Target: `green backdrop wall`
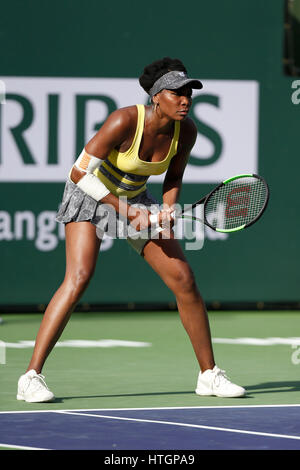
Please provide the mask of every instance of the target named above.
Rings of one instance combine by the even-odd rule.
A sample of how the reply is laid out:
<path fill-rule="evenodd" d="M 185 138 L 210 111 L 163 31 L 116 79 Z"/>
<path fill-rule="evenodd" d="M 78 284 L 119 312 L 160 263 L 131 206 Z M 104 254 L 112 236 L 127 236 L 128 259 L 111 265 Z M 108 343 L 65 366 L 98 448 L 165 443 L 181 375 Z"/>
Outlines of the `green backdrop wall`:
<path fill-rule="evenodd" d="M 26 125 L 44 118 L 39 116 L 39 94 L 42 88 L 33 81 L 43 77 L 52 85 L 51 79 L 137 79 L 146 64 L 164 56 L 179 57 L 186 64 L 190 75 L 199 77 L 208 85 L 201 98 L 197 97 L 192 113 L 203 141 L 203 151 L 198 149 L 181 193 L 181 202 L 192 202 L 215 185 L 207 167 L 231 145 L 236 138 L 240 141 L 234 159 L 243 158 L 253 146 L 257 171 L 267 179 L 271 190 L 270 204 L 264 217 L 249 230 L 223 239 L 213 239 L 212 234 L 207 234 L 202 250 L 186 251 L 206 302 L 298 302 L 300 281 L 299 259 L 300 223 L 299 217 L 300 109 L 297 78 L 284 75 L 283 62 L 284 38 L 284 2 L 280 0 L 241 0 L 191 1 L 185 4 L 177 0 L 151 3 L 89 0 L 43 0 L 11 0 L 2 4 L 0 22 L 0 65 L 2 85 L 6 90 L 6 100 L 0 106 L 0 216 L 0 305 L 19 305 L 47 303 L 64 276 L 64 237 L 62 229 L 53 223 L 53 216 L 61 199 L 64 183 L 55 179 L 55 166 L 57 162 L 57 135 L 61 146 L 69 137 L 63 129 L 66 119 L 57 126 L 57 118 L 61 102 L 54 88 L 48 93 L 48 120 L 44 126 L 51 137 L 47 141 L 38 140 L 41 149 L 48 157 L 50 181 L 28 176 L 36 171 L 38 149 L 26 148 Z M 95 276 L 82 300 L 87 303 L 172 302 L 173 296 L 144 262 L 129 248 L 124 240 L 114 241 L 112 248 L 101 252 Z M 222 111 L 222 103 L 228 102 L 226 85 L 230 86 L 230 96 L 234 103 L 234 87 L 240 83 L 250 108 L 254 106 L 252 119 L 240 128 L 234 106 L 228 120 L 225 112 L 222 122 L 236 126 L 236 134 L 223 133 L 213 124 L 211 111 Z M 85 135 L 77 126 L 74 135 L 74 156 Z M 32 80 L 32 106 L 18 97 L 25 97 L 28 84 L 24 78 Z M 211 120 L 209 126 L 199 111 L 198 104 L 205 104 Z M 149 188 L 159 198 L 161 193 L 160 184 L 154 181 Z M 21 122 L 20 109 L 27 112 L 22 131 L 16 125 Z M 247 96 L 248 84 L 255 86 L 256 95 Z M 38 121 L 31 142 L 40 139 Z M 12 118 L 8 124 L 5 112 L 10 106 Z M 236 166 L 227 155 L 230 170 Z M 115 102 L 106 100 L 105 107 L 114 106 Z M 192 174 L 199 175 L 199 181 L 193 180 Z M 253 122 L 258 134 L 252 132 Z M 79 122 L 84 108 L 78 108 L 80 113 Z M 218 99 L 218 88 L 223 89 Z M 230 99 L 226 109 L 230 111 Z"/>

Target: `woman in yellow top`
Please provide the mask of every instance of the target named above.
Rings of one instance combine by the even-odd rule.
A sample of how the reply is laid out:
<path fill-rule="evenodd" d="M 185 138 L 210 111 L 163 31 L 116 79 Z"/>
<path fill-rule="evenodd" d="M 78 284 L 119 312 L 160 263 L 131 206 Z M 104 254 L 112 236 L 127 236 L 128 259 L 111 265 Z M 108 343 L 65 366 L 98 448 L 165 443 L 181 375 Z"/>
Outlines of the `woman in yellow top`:
<path fill-rule="evenodd" d="M 147 230 L 155 219 L 161 227 L 172 226 L 171 212 L 178 200 L 184 171 L 198 132 L 193 121 L 187 116 L 192 102 L 192 88 L 202 88 L 201 81 L 188 78 L 186 69 L 180 60 L 165 58 L 148 65 L 139 79 L 140 84 L 151 97 L 151 106 L 135 105 L 120 109 L 112 113 L 94 137 L 88 142 L 70 172 L 57 220 L 65 224 L 66 244 L 66 271 L 64 280 L 46 309 L 36 340 L 35 349 L 26 373 L 19 378 L 17 399 L 33 402 L 51 401 L 55 397 L 48 388 L 41 373 L 45 361 L 61 334 L 69 319 L 71 314 L 91 279 L 98 258 L 102 232 L 98 229 L 104 219 L 104 213 L 108 206 L 120 216 L 127 219 L 136 232 Z M 127 240 L 139 252 L 175 295 L 181 319 L 193 346 L 200 369 L 196 389 L 197 394 L 230 397 L 244 395 L 245 389 L 230 382 L 222 370 L 217 367 L 214 360 L 209 324 L 204 303 L 195 282 L 194 276 L 173 231 L 166 228 L 160 235 L 153 237 L 132 237 Z M 148 192 L 145 184 L 149 175 L 166 173 L 163 185 L 163 210 L 153 216 L 148 208 L 157 202 Z M 105 223 L 101 229 L 105 232 Z"/>

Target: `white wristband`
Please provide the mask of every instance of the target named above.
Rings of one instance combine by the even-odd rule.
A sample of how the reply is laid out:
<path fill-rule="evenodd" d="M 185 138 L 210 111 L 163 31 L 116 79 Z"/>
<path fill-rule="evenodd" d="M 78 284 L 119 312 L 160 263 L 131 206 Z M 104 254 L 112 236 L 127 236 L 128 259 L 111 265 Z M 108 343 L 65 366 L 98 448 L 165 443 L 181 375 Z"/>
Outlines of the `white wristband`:
<path fill-rule="evenodd" d="M 78 187 L 88 195 L 97 201 L 97 202 L 104 198 L 104 197 L 110 193 L 108 189 L 101 181 L 98 177 L 91 173 L 88 173 L 82 177 L 77 184 Z"/>

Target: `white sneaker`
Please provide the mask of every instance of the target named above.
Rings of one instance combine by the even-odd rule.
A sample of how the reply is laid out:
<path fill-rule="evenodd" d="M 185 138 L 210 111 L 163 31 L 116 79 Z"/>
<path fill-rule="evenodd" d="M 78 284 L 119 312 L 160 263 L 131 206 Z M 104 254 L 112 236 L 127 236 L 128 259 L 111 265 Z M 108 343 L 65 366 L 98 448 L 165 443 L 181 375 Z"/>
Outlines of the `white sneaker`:
<path fill-rule="evenodd" d="M 48 402 L 54 400 L 54 395 L 48 388 L 45 382 L 43 375 L 37 374 L 35 370 L 32 369 L 20 377 L 18 383 L 17 400 L 23 400 L 27 402 Z"/>
<path fill-rule="evenodd" d="M 240 397 L 245 395 L 246 391 L 243 387 L 237 385 L 232 383 L 225 374 L 225 371 L 220 369 L 216 366 L 212 369 L 208 369 L 203 373 L 200 372 L 198 378 L 197 387 L 195 391 L 198 395 L 206 396 L 231 397 Z"/>

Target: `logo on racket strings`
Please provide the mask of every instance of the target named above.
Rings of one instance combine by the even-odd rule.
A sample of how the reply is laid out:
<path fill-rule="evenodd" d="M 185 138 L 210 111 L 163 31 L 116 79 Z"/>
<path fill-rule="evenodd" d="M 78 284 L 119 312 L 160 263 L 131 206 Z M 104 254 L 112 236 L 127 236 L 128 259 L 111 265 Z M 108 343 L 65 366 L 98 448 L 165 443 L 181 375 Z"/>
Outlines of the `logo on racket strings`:
<path fill-rule="evenodd" d="M 238 188 L 234 188 L 228 195 L 226 199 L 226 211 L 225 209 L 226 218 L 241 217 L 246 217 L 247 215 L 250 201 L 249 192 L 251 189 L 249 185 L 247 186 L 243 186 Z"/>

